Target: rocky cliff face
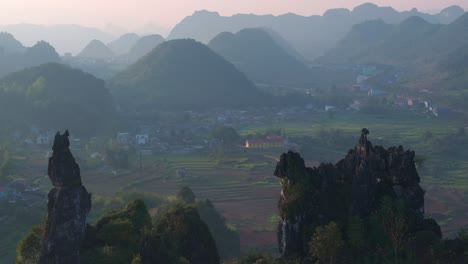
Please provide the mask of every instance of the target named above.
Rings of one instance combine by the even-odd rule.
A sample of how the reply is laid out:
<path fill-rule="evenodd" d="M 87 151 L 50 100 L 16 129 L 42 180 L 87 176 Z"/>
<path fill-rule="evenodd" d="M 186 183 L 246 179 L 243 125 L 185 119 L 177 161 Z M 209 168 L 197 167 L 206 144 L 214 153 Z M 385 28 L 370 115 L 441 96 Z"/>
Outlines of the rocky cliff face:
<path fill-rule="evenodd" d="M 297 153 L 290 151 L 282 155 L 275 171 L 275 175 L 280 178 L 282 189 L 278 205 L 281 219 L 278 228 L 278 237 L 279 249 L 283 257 L 303 257 L 307 255 L 308 244 L 315 227 L 333 221 L 340 223 L 346 223 L 349 218 L 356 216 L 366 220 L 378 208 L 383 197 L 388 196 L 403 202 L 408 212 L 407 216 L 413 228 L 424 220 L 424 192 L 419 185 L 420 179 L 414 163 L 415 155 L 414 151 L 404 150 L 402 146 L 385 149 L 379 146 L 374 146 L 367 138 L 369 131 L 364 128 L 358 142 L 354 149 L 350 149 L 344 159 L 335 164 L 321 164 L 317 167 L 307 168 L 301 156 Z"/>
<path fill-rule="evenodd" d="M 53 155 L 49 159 L 48 175 L 54 187 L 48 194 L 48 212 L 43 240 L 43 247 L 39 264 L 45 264 L 80 263 L 80 249 L 86 226 L 86 218 L 91 208 L 91 196 L 81 182 L 80 171 L 79 167 L 70 151 L 69 147 L 68 130 L 62 135 L 56 134 L 53 147 Z"/>

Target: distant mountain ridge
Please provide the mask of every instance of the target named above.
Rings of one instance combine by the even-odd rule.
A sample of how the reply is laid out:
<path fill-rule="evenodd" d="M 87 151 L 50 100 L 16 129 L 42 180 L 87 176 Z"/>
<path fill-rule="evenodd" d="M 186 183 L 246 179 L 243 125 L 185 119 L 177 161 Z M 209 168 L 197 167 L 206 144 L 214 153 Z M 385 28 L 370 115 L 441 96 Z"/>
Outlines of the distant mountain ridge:
<path fill-rule="evenodd" d="M 87 44 L 93 39 L 97 39 L 106 43 L 112 40 L 113 36 L 99 29 L 77 25 L 69 24 L 55 25 L 47 26 L 22 23 L 24 24 L 16 24 L 0 26 L 0 31 L 5 31 L 14 35 L 16 39 L 17 39 L 25 45 L 30 46 L 39 41 L 43 40 L 55 47 L 58 53 L 62 54 L 70 52 L 70 53 L 77 54 Z"/>
<path fill-rule="evenodd" d="M 59 62 L 61 61 L 60 57 L 54 48 L 48 43 L 44 41 L 40 41 L 31 47 L 24 47 L 22 43 L 15 39 L 14 36 L 8 33 L 0 33 L 0 78 L 8 74 L 30 67 L 37 66 L 44 63 L 51 62 Z"/>
<path fill-rule="evenodd" d="M 107 46 L 102 42 L 98 40 L 92 40 L 77 56 L 77 57 L 89 59 L 104 60 L 109 60 L 116 57 L 116 54 Z"/>
<path fill-rule="evenodd" d="M 239 14 L 228 17 L 221 16 L 216 12 L 198 11 L 182 20 L 171 32 L 167 39 L 192 38 L 207 43 L 218 34 L 222 32 L 237 32 L 244 28 L 268 27 L 274 30 L 290 43 L 295 49 L 307 59 L 313 59 L 322 55 L 329 48 L 336 44 L 351 30 L 352 26 L 368 20 L 381 19 L 387 23 L 396 24 L 412 16 L 418 16 L 431 23 L 450 23 L 463 14 L 463 8 L 453 6 L 443 10 L 439 14 L 433 15 L 422 13 L 415 9 L 409 11 L 399 12 L 390 7 L 380 7 L 374 4 L 366 3 L 351 10 L 345 9 L 332 9 L 325 12 L 323 16 L 302 16 L 294 14 L 286 14 L 278 16 L 266 15 Z"/>
<path fill-rule="evenodd" d="M 140 38 L 140 36 L 134 33 L 127 33 L 122 35 L 118 38 L 108 43 L 107 45 L 115 54 L 122 55 L 128 53 L 130 50 L 136 43 Z"/>
<path fill-rule="evenodd" d="M 273 34 L 271 30 L 267 31 L 260 28 L 248 28 L 240 31 L 234 34 L 228 32 L 224 32 L 219 34 L 209 42 L 208 46 L 213 50 L 235 65 L 241 71 L 246 74 L 249 78 L 257 83 L 270 85 L 275 84 L 283 85 L 292 84 L 306 86 L 311 83 L 310 72 L 303 62 L 299 60 L 288 52 L 275 41 L 271 36 Z"/>
<path fill-rule="evenodd" d="M 468 13 L 466 13 L 448 25 L 432 24 L 419 17 L 414 16 L 407 19 L 397 25 L 388 24 L 380 20 L 368 21 L 354 26 L 344 39 L 331 49 L 322 57 L 318 59 L 318 62 L 325 63 L 377 63 L 399 65 L 403 65 L 407 63 L 430 59 L 436 61 L 448 54 L 452 53 L 468 44 Z"/>

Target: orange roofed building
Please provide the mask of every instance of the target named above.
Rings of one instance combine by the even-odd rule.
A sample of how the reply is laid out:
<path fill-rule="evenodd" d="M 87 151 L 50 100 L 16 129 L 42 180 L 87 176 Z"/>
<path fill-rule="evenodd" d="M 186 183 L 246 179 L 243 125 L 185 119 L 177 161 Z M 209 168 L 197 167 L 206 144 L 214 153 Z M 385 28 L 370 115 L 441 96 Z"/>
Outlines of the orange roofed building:
<path fill-rule="evenodd" d="M 268 136 L 268 137 L 260 139 L 258 139 L 246 140 L 245 144 L 245 148 L 248 149 L 260 149 L 275 148 L 279 148 L 284 147 L 286 143 L 286 139 L 284 137 L 280 136 Z"/>

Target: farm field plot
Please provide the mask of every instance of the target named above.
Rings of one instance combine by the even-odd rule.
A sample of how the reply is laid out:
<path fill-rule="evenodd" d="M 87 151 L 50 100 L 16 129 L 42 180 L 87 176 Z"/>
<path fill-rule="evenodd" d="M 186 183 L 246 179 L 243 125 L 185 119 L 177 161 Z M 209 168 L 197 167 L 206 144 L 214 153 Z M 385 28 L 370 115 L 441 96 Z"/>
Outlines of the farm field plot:
<path fill-rule="evenodd" d="M 208 157 L 193 155 L 165 155 L 144 157 L 142 170 L 122 171 L 118 175 L 93 173 L 83 174 L 83 179 L 91 192 L 107 195 L 111 195 L 119 191 L 127 191 L 146 192 L 164 195 L 175 195 L 182 186 L 189 186 L 200 200 L 210 199 L 218 210 L 223 214 L 229 224 L 237 228 L 241 235 L 241 242 L 246 245 L 245 250 L 249 248 L 271 248 L 276 246 L 276 222 L 272 222 L 270 218 L 277 214 L 277 201 L 280 190 L 279 181 L 272 175 L 277 161 L 259 154 L 240 153 L 224 158 L 221 162 Z M 177 175 L 177 171 L 183 169 L 187 175 Z"/>
<path fill-rule="evenodd" d="M 200 199 L 210 199 L 226 218 L 227 223 L 238 229 L 241 236 L 242 249 L 246 251 L 253 248 L 272 250 L 276 248 L 277 204 L 281 185 L 273 174 L 277 160 L 286 149 L 271 149 L 255 151 L 238 151 L 227 153 L 221 157 L 215 157 L 205 153 L 182 155 L 158 155 L 142 156 L 141 166 L 137 156 L 132 156 L 130 168 L 126 169 L 114 169 L 108 165 L 89 168 L 82 166 L 83 181 L 90 192 L 98 195 L 111 196 L 120 191 L 146 192 L 162 195 L 175 195 L 182 186 L 189 186 Z M 446 147 L 449 151 L 441 150 L 460 125 L 459 121 L 420 117 L 411 115 L 388 118 L 359 114 L 343 113 L 328 119 L 323 115 L 312 115 L 309 119 L 274 122 L 268 125 L 258 125 L 238 129 L 241 135 L 260 133 L 274 129 L 280 129 L 292 143 L 298 143 L 298 150 L 304 157 L 308 166 L 316 166 L 320 161 L 335 162 L 346 154 L 347 150 L 355 145 L 361 128 L 366 127 L 371 131 L 370 138 L 373 143 L 387 147 L 401 144 L 407 149 L 414 149 L 422 161 L 418 165 L 422 185 L 426 191 L 426 215 L 435 219 L 439 222 L 445 235 L 453 235 L 460 228 L 468 225 L 468 175 L 468 153 L 464 144 L 456 142 Z M 50 187 L 49 179 L 45 176 L 47 168 L 47 158 L 46 151 L 38 151 L 26 156 L 25 160 L 18 161 L 20 169 L 18 175 L 39 184 L 44 191 L 48 191 Z M 432 138 L 442 140 L 424 141 L 421 135 L 430 130 Z M 336 135 L 340 137 L 338 141 L 329 140 Z M 308 144 L 304 137 L 310 138 L 312 143 Z M 76 150 L 76 156 L 80 158 L 80 152 Z M 396 118 L 399 122 L 389 122 Z"/>

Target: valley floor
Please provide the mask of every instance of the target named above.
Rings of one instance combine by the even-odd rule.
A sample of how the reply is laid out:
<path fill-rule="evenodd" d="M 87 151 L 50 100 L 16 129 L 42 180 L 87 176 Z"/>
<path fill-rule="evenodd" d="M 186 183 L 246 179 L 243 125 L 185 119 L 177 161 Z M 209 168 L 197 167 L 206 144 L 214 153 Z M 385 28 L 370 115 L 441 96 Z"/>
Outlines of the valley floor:
<path fill-rule="evenodd" d="M 238 146 L 220 156 L 202 152 L 182 155 L 171 154 L 167 155 L 161 154 L 142 156 L 140 161 L 138 156 L 133 157 L 129 169 L 114 169 L 109 166 L 82 167 L 82 178 L 87 189 L 95 196 L 109 196 L 122 191 L 132 191 L 154 193 L 164 195 L 174 195 L 183 186 L 189 186 L 200 199 L 210 199 L 226 218 L 228 224 L 239 231 L 243 253 L 253 249 L 276 252 L 277 203 L 281 186 L 273 174 L 277 159 L 286 149 L 245 150 Z M 369 137 L 373 144 L 388 147 L 395 145 L 401 145 L 416 151 L 418 168 L 421 178 L 422 185 L 426 191 L 426 215 L 435 219 L 440 223 L 445 236 L 452 236 L 461 228 L 468 225 L 468 169 L 468 136 L 460 131 L 460 127 L 464 128 L 463 121 L 440 118 L 429 118 L 415 114 L 397 113 L 379 116 L 356 113 L 338 113 L 331 118 L 323 113 L 316 113 L 306 118 L 291 120 L 276 120 L 269 124 L 246 126 L 237 129 L 243 135 L 280 128 L 289 141 L 297 145 L 298 150 L 305 158 L 309 166 L 316 165 L 320 162 L 335 162 L 344 157 L 348 149 L 354 147 L 362 127 L 368 127 L 371 133 Z M 50 188 L 49 179 L 45 176 L 47 165 L 47 151 L 37 151 L 17 162 L 22 165 L 17 173 L 23 179 L 38 184 L 45 194 Z M 0 240 L 0 249 L 4 255 L 12 251 L 13 240 L 20 238 L 25 226 L 12 231 L 2 230 L 3 237 L 8 238 L 9 242 Z M 3 224 L 15 217 L 7 214 L 5 219 L 0 218 Z M 79 149 L 73 152 L 78 160 L 82 159 Z M 37 206 L 45 212 L 45 202 Z M 179 169 L 184 169 L 184 174 L 177 173 Z"/>

